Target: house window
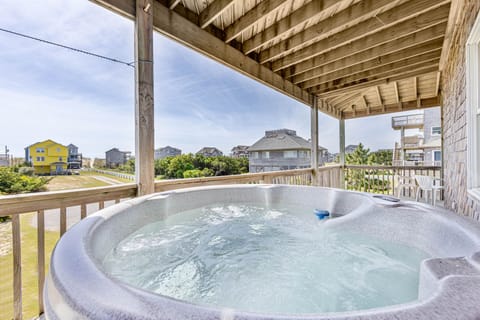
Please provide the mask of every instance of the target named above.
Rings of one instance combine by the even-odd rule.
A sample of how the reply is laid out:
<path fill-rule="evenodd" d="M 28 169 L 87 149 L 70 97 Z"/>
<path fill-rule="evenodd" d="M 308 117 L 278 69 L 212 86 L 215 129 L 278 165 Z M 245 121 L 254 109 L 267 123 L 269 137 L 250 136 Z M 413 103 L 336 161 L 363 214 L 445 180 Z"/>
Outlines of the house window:
<path fill-rule="evenodd" d="M 60 148 L 56 148 L 56 152 L 60 152 Z"/>
<path fill-rule="evenodd" d="M 435 162 L 441 161 L 441 151 L 439 150 L 434 150 L 432 153 L 432 160 Z"/>
<path fill-rule="evenodd" d="M 284 151 L 284 158 L 297 158 L 298 156 L 297 150 L 287 150 L 289 151 Z"/>
<path fill-rule="evenodd" d="M 45 151 L 45 149 L 43 148 L 36 148 L 36 152 L 39 153 L 44 153 Z"/>
<path fill-rule="evenodd" d="M 250 154 L 252 159 L 258 159 L 259 155 L 259 152 L 251 152 Z"/>
<path fill-rule="evenodd" d="M 466 95 L 467 117 L 467 185 L 469 194 L 480 200 L 480 111 L 480 16 L 478 16 L 467 41 L 466 48 Z"/>
<path fill-rule="evenodd" d="M 46 159 L 42 156 L 43 157 L 37 156 L 36 158 L 37 163 L 38 162 L 42 162 Z"/>
<path fill-rule="evenodd" d="M 63 157 L 60 156 L 59 159 L 60 163 L 61 162 L 63 161 Z"/>
<path fill-rule="evenodd" d="M 268 159 L 270 158 L 270 152 L 269 151 L 265 151 L 263 154 L 263 158 Z"/>
<path fill-rule="evenodd" d="M 432 136 L 441 135 L 441 127 L 439 126 L 433 126 L 435 127 L 431 127 L 431 134 Z"/>

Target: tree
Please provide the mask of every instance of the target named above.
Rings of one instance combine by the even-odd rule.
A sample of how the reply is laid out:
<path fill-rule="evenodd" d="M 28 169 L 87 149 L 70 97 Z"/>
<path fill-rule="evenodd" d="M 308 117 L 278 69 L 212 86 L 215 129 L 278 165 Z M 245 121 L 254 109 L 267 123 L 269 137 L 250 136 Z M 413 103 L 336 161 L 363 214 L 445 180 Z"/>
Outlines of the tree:
<path fill-rule="evenodd" d="M 45 185 L 51 180 L 43 177 L 31 176 L 25 175 L 15 171 L 11 168 L 5 167 L 0 167 L 0 195 L 10 194 L 25 193 L 41 191 L 45 191 Z M 5 220 L 9 217 L 0 217 L 0 222 Z"/>
<path fill-rule="evenodd" d="M 370 149 L 365 149 L 362 143 L 359 143 L 359 144 L 355 150 L 351 153 L 346 155 L 346 164 L 359 165 L 368 164 L 369 162 L 369 155 Z"/>

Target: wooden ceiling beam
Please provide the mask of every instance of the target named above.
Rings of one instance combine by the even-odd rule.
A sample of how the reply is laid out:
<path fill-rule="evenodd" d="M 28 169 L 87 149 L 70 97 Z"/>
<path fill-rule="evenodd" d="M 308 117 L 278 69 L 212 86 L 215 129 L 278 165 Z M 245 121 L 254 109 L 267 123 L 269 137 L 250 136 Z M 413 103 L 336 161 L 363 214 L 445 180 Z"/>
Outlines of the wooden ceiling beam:
<path fill-rule="evenodd" d="M 332 83 L 336 84 L 341 82 L 345 79 L 361 79 L 364 77 L 368 77 L 376 74 L 383 73 L 391 71 L 411 65 L 415 65 L 424 62 L 430 61 L 435 59 L 439 59 L 440 55 L 440 49 L 425 53 L 421 55 L 417 55 L 412 57 L 386 64 L 375 68 L 359 69 L 355 72 L 348 72 L 346 76 L 343 77 L 341 73 L 337 73 L 329 74 L 325 76 L 321 76 L 317 78 L 301 83 L 300 86 L 305 89 L 313 87 L 319 85 L 323 83 Z"/>
<path fill-rule="evenodd" d="M 446 22 L 448 18 L 449 3 L 446 4 L 413 17 L 406 21 L 403 16 L 410 17 L 417 12 L 415 7 L 408 7 L 408 12 L 405 7 L 390 14 L 395 18 L 385 21 L 387 28 L 378 20 L 371 21 L 369 20 L 351 28 L 345 30 L 331 37 L 319 41 L 311 45 L 282 58 L 272 62 L 272 70 L 276 72 L 317 56 L 323 53 L 353 41 L 361 42 L 364 50 L 419 31 L 434 25 Z M 429 0 L 430 4 L 439 2 L 436 0 Z M 379 31 L 372 34 L 372 29 Z M 411 1 L 405 4 L 411 4 Z M 416 4 L 417 0 L 412 2 Z M 370 34 L 367 36 L 362 36 L 366 34 Z M 363 29 L 368 27 L 370 29 Z"/>
<path fill-rule="evenodd" d="M 199 24 L 202 29 L 206 28 L 209 25 L 226 10 L 231 6 L 233 5 L 235 0 L 216 0 L 213 2 L 199 14 Z"/>
<path fill-rule="evenodd" d="M 175 7 L 182 1 L 180 0 L 169 0 L 168 5 L 169 9 L 171 10 L 175 9 Z"/>
<path fill-rule="evenodd" d="M 267 0 L 261 2 L 252 9 L 246 13 L 231 25 L 224 30 L 226 35 L 225 40 L 227 43 L 238 37 L 241 33 L 249 28 L 261 19 L 267 15 L 279 9 L 287 0 Z"/>
<path fill-rule="evenodd" d="M 454 0 L 451 4 L 448 21 L 445 34 L 445 39 L 440 60 L 440 66 L 439 71 L 443 71 L 445 65 L 451 48 L 452 47 L 452 43 L 455 27 L 459 25 L 458 19 L 460 19 L 462 10 L 465 6 L 465 0 Z"/>
<path fill-rule="evenodd" d="M 269 42 L 275 40 L 299 25 L 315 18 L 322 14 L 326 10 L 339 3 L 339 0 L 313 0 L 313 1 L 293 12 L 288 16 L 278 21 L 271 26 L 247 40 L 243 44 L 243 53 L 248 54 L 258 49 Z"/>
<path fill-rule="evenodd" d="M 338 70 L 382 56 L 390 53 L 409 48 L 418 45 L 430 43 L 432 41 L 443 41 L 446 23 L 442 23 L 432 27 L 422 30 L 417 33 L 408 35 L 392 41 L 372 48 L 366 49 L 362 41 L 356 41 L 331 51 L 325 53 L 310 60 L 305 61 L 284 70 L 284 77 L 287 78 L 309 72 L 325 66 L 325 73 Z M 327 66 L 326 65 L 339 61 L 339 65 Z M 309 73 L 306 77 L 308 79 L 313 74 Z"/>
<path fill-rule="evenodd" d="M 399 111 L 398 106 L 395 102 L 394 104 L 390 104 L 386 105 L 384 109 L 379 107 L 377 108 L 370 107 L 370 114 L 365 111 L 356 110 L 356 112 L 351 111 L 349 112 L 343 111 L 342 115 L 346 119 L 350 119 L 363 117 L 375 115 L 385 114 L 397 112 Z M 421 108 L 425 108 L 436 107 L 440 105 L 440 100 L 439 96 L 435 96 L 437 97 L 425 98 L 420 101 Z M 401 105 L 401 110 L 404 111 L 414 110 L 417 109 L 417 100 L 402 102 Z"/>
<path fill-rule="evenodd" d="M 341 28 L 345 29 L 344 26 L 348 24 L 353 25 L 351 24 L 367 19 L 364 17 L 369 15 L 386 5 L 392 5 L 392 0 L 364 0 L 355 4 L 316 24 L 289 38 L 284 40 L 265 50 L 260 53 L 260 62 L 263 63 L 270 61 L 277 58 L 281 55 L 287 54 L 306 43 L 319 40 L 328 36 Z"/>
<path fill-rule="evenodd" d="M 313 100 L 313 96 L 304 90 L 258 63 L 254 60 L 246 56 L 240 51 L 225 43 L 221 40 L 208 32 L 200 28 L 194 23 L 164 6 L 159 1 L 153 1 L 154 17 L 153 23 L 154 30 L 193 49 L 198 52 L 215 60 L 243 74 L 311 107 Z M 131 19 L 135 18 L 135 0 L 91 0 L 122 15 Z"/>
<path fill-rule="evenodd" d="M 320 77 L 324 77 L 328 81 L 351 75 L 359 72 L 368 70 L 413 57 L 434 51 L 440 55 L 440 51 L 442 47 L 442 39 L 438 39 L 426 44 L 423 43 L 414 47 L 409 48 L 384 55 L 378 55 L 367 61 L 347 66 L 342 68 L 346 63 L 347 58 L 341 59 L 334 62 L 306 72 L 292 78 L 291 81 L 297 84 Z"/>
<path fill-rule="evenodd" d="M 434 90 L 434 94 L 437 95 L 439 94 L 440 88 L 441 73 L 440 70 L 437 74 L 435 87 Z M 441 58 L 440 60 L 440 64 L 442 62 Z"/>
<path fill-rule="evenodd" d="M 390 72 L 383 75 L 378 75 L 374 78 L 366 79 L 357 83 L 349 83 L 343 86 L 339 86 L 329 87 L 322 85 L 312 88 L 308 91 L 322 98 L 332 95 L 336 95 L 350 92 L 353 90 L 372 87 L 378 85 L 387 84 L 392 82 L 417 76 L 424 74 L 438 71 L 438 61 L 433 62 L 422 66 L 415 67 L 414 71 L 410 66 L 404 70 L 398 70 L 394 72 Z"/>

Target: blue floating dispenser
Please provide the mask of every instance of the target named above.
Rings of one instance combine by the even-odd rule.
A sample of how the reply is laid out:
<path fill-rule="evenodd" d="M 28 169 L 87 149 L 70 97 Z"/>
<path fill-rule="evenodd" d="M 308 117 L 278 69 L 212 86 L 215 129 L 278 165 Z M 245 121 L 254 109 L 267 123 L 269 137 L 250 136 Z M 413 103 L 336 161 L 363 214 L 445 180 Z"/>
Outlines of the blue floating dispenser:
<path fill-rule="evenodd" d="M 317 216 L 319 220 L 323 220 L 329 217 L 330 217 L 330 215 L 329 211 L 326 210 L 316 209 L 315 208 L 314 213 Z"/>

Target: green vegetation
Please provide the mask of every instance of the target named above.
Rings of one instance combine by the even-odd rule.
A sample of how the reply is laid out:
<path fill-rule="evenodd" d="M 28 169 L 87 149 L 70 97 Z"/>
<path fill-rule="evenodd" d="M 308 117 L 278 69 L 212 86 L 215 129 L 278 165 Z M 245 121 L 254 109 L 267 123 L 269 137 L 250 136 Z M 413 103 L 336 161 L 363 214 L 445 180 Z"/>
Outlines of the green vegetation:
<path fill-rule="evenodd" d="M 9 194 L 26 193 L 33 192 L 42 191 L 46 189 L 46 185 L 50 180 L 49 178 L 26 175 L 19 172 L 15 172 L 12 168 L 4 167 L 0 167 L 0 194 Z"/>
<path fill-rule="evenodd" d="M 353 169 L 351 170 L 347 170 L 345 177 L 347 184 L 347 189 L 352 190 L 374 192 L 383 193 L 390 188 L 390 179 L 384 179 L 384 177 L 389 177 L 388 170 L 382 169 Z M 349 165 L 386 165 L 384 166 L 392 165 L 392 161 L 393 155 L 391 150 L 383 150 L 375 152 L 371 152 L 360 143 L 357 148 L 351 153 L 346 155 L 346 164 Z"/>
<path fill-rule="evenodd" d="M 160 160 L 155 160 L 155 175 L 164 179 L 189 178 L 213 176 L 229 175 L 245 173 L 248 173 L 248 158 L 233 158 L 225 156 L 209 157 L 205 157 L 202 155 L 194 155 L 190 153 L 172 157 L 168 157 Z M 131 159 L 124 165 L 120 166 L 114 170 L 132 174 L 135 172 L 135 159 Z"/>
<path fill-rule="evenodd" d="M 248 158 L 233 158 L 224 156 L 210 157 L 205 157 L 201 155 L 185 154 L 173 157 L 169 157 L 155 161 L 155 174 L 167 178 L 189 178 L 196 177 L 215 176 L 239 174 L 248 172 Z"/>

